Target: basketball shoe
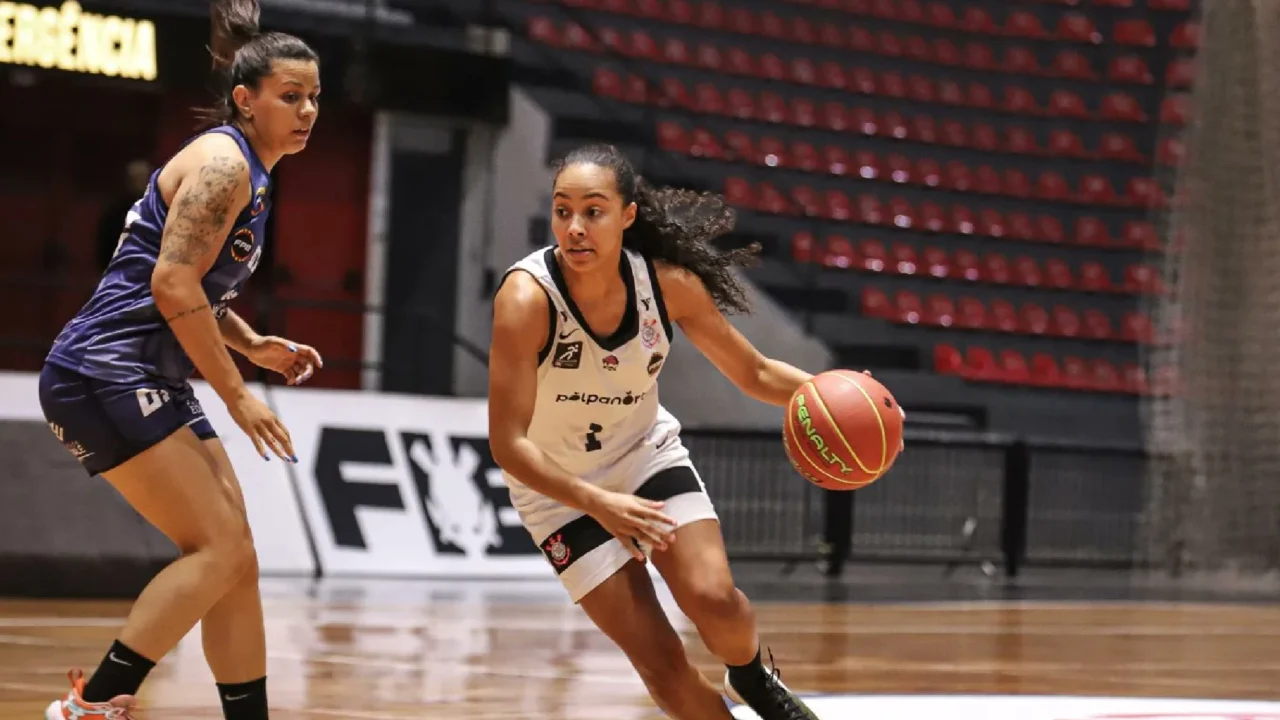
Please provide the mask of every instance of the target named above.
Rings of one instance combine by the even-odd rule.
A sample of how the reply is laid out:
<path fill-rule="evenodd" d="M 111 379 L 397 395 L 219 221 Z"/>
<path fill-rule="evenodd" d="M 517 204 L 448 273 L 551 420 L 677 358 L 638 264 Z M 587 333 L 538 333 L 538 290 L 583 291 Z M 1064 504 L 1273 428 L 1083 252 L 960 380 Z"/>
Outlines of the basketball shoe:
<path fill-rule="evenodd" d="M 763 720 L 820 720 L 816 714 L 806 706 L 802 700 L 781 682 L 781 674 L 775 665 L 771 651 L 769 658 L 772 669 L 762 669 L 762 677 L 759 681 L 741 683 L 741 688 L 732 683 L 730 672 L 726 671 L 724 687 L 727 696 L 735 702 L 749 707 Z"/>
<path fill-rule="evenodd" d="M 136 704 L 135 698 L 127 695 L 118 696 L 107 702 L 99 703 L 90 703 L 81 698 L 86 682 L 81 671 L 73 670 L 68 674 L 72 687 L 65 699 L 54 701 L 46 710 L 46 720 L 135 720 L 131 712 Z"/>

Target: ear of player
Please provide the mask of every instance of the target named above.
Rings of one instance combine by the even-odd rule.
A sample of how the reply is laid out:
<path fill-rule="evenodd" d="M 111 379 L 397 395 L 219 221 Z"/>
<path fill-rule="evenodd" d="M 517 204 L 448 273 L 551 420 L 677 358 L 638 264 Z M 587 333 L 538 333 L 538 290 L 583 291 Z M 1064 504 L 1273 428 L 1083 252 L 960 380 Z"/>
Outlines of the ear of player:
<path fill-rule="evenodd" d="M 903 448 L 904 412 L 888 389 L 869 375 L 845 370 L 831 370 L 817 375 L 794 393 L 787 407 L 783 431 L 784 447 L 790 461 L 800 474 L 819 487 L 830 490 L 852 490 L 867 486 L 887 473 Z"/>

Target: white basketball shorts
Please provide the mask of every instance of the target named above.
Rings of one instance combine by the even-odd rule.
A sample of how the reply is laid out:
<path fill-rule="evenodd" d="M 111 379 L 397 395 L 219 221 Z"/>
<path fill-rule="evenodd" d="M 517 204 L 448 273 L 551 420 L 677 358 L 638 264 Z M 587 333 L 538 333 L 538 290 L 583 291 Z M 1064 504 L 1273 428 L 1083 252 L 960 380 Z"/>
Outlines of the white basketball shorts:
<path fill-rule="evenodd" d="M 566 589 L 575 605 L 632 559 L 632 554 L 593 518 L 566 506 L 560 506 L 557 513 L 539 512 L 535 523 L 527 523 L 526 527 Z M 666 502 L 663 512 L 676 521 L 677 528 L 702 520 L 718 520 L 718 516 L 702 482 L 682 446 L 670 447 L 680 441 L 675 436 L 664 447 L 645 450 L 654 454 L 650 457 L 631 458 L 640 462 L 622 462 L 630 472 L 627 478 L 610 477 L 611 482 L 601 484 L 647 499 Z M 642 545 L 642 549 L 647 556 L 652 548 Z"/>

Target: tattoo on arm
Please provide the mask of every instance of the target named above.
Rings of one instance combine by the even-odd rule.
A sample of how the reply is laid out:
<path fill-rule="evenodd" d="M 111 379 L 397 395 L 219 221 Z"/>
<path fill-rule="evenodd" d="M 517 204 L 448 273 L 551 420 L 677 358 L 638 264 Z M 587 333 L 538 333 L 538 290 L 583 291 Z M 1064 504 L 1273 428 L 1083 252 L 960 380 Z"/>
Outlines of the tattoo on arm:
<path fill-rule="evenodd" d="M 165 319 L 168 324 L 181 318 L 209 309 L 210 307 L 207 303 L 186 310 L 180 311 Z"/>
<path fill-rule="evenodd" d="M 240 185 L 240 176 L 245 164 L 244 158 L 219 155 L 209 160 L 200 170 L 194 185 L 179 199 L 168 216 L 162 239 L 162 257 L 167 262 L 180 265 L 194 265 L 209 252 L 211 243 L 224 240 L 217 236 L 225 226 L 228 214 L 232 211 Z"/>

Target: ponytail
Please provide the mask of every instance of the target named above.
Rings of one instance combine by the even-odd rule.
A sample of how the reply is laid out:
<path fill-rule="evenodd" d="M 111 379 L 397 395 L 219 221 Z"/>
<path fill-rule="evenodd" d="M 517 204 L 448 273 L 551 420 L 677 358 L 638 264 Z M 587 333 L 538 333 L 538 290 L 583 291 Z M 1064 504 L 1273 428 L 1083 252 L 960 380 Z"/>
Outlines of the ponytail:
<path fill-rule="evenodd" d="M 234 65 L 237 52 L 259 35 L 260 8 L 256 0 L 211 0 L 211 23 L 212 29 L 210 51 L 212 56 L 214 72 L 229 75 Z"/>
<path fill-rule="evenodd" d="M 273 60 L 281 59 L 319 61 L 318 55 L 301 39 L 282 33 L 262 33 L 259 26 L 260 10 L 258 0 L 211 0 L 211 38 L 209 50 L 212 57 L 213 85 L 217 101 L 209 107 L 196 109 L 204 127 L 230 124 L 240 116 L 233 95 L 234 88 L 242 84 L 256 89 L 261 79 L 271 73 Z"/>
<path fill-rule="evenodd" d="M 760 244 L 724 251 L 714 246 L 712 242 L 734 230 L 737 214 L 718 194 L 667 187 L 653 187 L 637 175 L 627 158 L 615 147 L 608 145 L 591 145 L 573 151 L 556 165 L 556 175 L 570 164 L 587 163 L 612 169 L 615 174 L 615 183 L 625 205 L 635 201 L 637 208 L 636 220 L 623 234 L 623 246 L 633 250 L 650 260 L 660 260 L 688 270 L 700 279 L 721 311 L 747 313 L 750 309 L 745 290 L 733 268 L 751 265 L 760 251 Z"/>

